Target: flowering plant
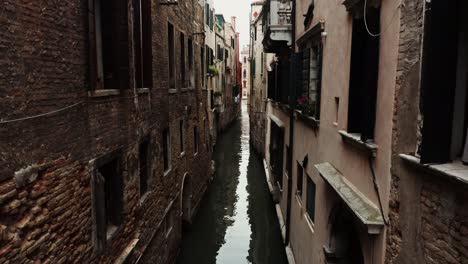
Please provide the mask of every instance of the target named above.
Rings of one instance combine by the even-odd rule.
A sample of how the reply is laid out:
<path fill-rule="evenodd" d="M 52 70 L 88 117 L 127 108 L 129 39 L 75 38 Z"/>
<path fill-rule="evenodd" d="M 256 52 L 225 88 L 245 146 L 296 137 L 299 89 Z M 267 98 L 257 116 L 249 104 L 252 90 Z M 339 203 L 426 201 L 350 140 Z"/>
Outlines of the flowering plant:
<path fill-rule="evenodd" d="M 313 101 L 308 98 L 308 96 L 301 96 L 297 101 L 297 106 L 296 108 L 302 112 L 302 114 L 309 116 L 315 116 L 316 110 L 316 102 Z"/>

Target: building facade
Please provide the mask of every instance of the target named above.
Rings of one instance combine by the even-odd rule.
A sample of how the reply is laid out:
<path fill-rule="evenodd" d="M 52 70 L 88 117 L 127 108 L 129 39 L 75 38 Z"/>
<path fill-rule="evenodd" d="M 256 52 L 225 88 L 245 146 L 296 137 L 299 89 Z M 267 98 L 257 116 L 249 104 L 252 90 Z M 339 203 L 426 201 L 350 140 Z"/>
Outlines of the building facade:
<path fill-rule="evenodd" d="M 263 48 L 266 53 L 276 53 L 267 77 L 268 100 L 266 118 L 266 169 L 279 208 L 285 242 L 296 263 L 409 263 L 465 263 L 468 259 L 468 245 L 465 240 L 467 232 L 468 208 L 467 189 L 468 167 L 464 166 L 466 129 L 465 105 L 466 83 L 466 25 L 462 13 L 466 11 L 466 5 L 460 1 L 451 5 L 443 1 L 343 1 L 270 1 L 265 2 L 269 9 Z"/>
<path fill-rule="evenodd" d="M 250 91 L 250 50 L 249 46 L 244 46 L 241 52 L 241 57 L 240 55 L 242 66 L 242 82 L 241 80 L 242 86 L 242 99 L 247 101 Z"/>
<path fill-rule="evenodd" d="M 266 98 L 266 83 L 267 79 L 266 72 L 266 63 L 267 59 L 265 55 L 262 42 L 264 37 L 265 28 L 264 26 L 265 20 L 263 14 L 263 7 L 264 1 L 256 1 L 251 4 L 250 31 L 250 49 L 249 53 L 250 61 L 250 89 L 248 107 L 250 119 L 250 140 L 255 150 L 263 156 L 265 148 L 265 138 Z"/>
<path fill-rule="evenodd" d="M 90 0 L 55 3 L 37 2 L 27 4 L 7 0 L 0 8 L 0 19 L 8 30 L 2 31 L 1 46 L 3 56 L 0 65 L 0 110 L 2 117 L 0 121 L 0 209 L 0 263 L 172 263 L 177 255 L 184 221 L 189 223 L 211 178 L 211 154 L 207 108 L 207 93 L 201 89 L 205 81 L 204 66 L 206 52 L 204 38 L 204 1 L 178 0 L 178 4 L 162 1 L 114 1 Z"/>

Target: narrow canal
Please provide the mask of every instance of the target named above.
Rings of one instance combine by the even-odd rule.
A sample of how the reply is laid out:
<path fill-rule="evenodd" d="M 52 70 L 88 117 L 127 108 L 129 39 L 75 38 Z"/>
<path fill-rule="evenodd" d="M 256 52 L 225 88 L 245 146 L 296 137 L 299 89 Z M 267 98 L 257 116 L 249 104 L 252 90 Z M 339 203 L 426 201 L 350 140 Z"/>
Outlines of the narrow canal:
<path fill-rule="evenodd" d="M 249 117 L 244 103 L 241 119 L 237 121 L 219 138 L 214 156 L 216 163 L 216 173 L 215 178 L 207 192 L 192 225 L 184 236 L 180 255 L 176 264 L 240 264 L 244 263 L 265 264 L 283 264 L 287 263 L 275 209 L 265 179 L 262 160 L 249 146 Z"/>

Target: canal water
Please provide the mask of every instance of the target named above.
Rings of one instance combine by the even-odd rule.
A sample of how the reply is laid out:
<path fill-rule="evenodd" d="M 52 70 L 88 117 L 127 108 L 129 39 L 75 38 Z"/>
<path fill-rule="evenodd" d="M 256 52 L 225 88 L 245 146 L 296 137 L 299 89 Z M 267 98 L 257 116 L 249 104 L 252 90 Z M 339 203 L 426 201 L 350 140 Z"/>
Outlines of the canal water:
<path fill-rule="evenodd" d="M 287 261 L 274 205 L 271 199 L 265 177 L 262 159 L 250 148 L 249 139 L 249 117 L 244 103 L 241 117 L 219 138 L 214 155 L 216 163 L 216 175 L 203 200 L 191 227 L 185 233 L 177 264 L 240 264 L 244 263 L 265 264 L 285 264 Z"/>

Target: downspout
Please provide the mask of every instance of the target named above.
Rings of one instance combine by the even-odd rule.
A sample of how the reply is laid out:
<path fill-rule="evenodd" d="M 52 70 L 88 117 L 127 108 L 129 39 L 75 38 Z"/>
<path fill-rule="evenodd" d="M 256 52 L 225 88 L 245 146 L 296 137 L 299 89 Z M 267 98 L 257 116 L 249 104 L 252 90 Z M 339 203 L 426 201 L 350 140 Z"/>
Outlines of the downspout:
<path fill-rule="evenodd" d="M 292 56 L 290 62 L 290 79 L 289 81 L 290 85 L 289 104 L 290 110 L 289 108 L 290 113 L 289 117 L 290 121 L 289 130 L 289 149 L 291 154 L 286 153 L 287 155 L 287 161 L 289 164 L 290 172 L 288 173 L 287 190 L 287 204 L 286 225 L 286 229 L 285 244 L 289 246 L 290 240 L 291 212 L 292 196 L 292 175 L 288 174 L 292 174 L 293 166 L 292 158 L 294 151 L 294 112 L 296 100 L 295 101 L 296 87 L 296 83 L 295 78 L 292 77 L 294 72 L 293 65 L 291 62 Z M 296 35 L 296 0 L 291 0 L 292 6 L 291 23 L 292 21 L 292 39 L 291 50 L 293 57 L 295 53 L 295 47 L 296 43 L 295 39 Z"/>

